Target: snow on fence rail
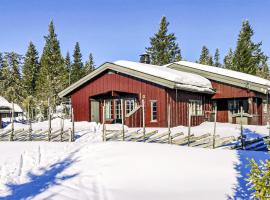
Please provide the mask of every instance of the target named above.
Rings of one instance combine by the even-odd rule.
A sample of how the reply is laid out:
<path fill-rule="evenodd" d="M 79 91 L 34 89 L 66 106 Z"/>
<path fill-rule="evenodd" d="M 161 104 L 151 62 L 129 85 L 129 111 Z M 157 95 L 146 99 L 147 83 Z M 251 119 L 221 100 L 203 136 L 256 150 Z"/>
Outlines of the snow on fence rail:
<path fill-rule="evenodd" d="M 212 135 L 211 133 L 207 133 L 202 135 L 195 136 L 194 134 L 186 135 L 181 132 L 174 133 L 170 133 L 167 131 L 161 133 L 157 130 L 153 130 L 149 131 L 144 134 L 142 130 L 140 129 L 133 131 L 135 130 L 129 131 L 125 130 L 125 138 L 123 139 L 123 135 L 122 130 L 106 130 L 104 136 L 106 141 L 126 141 L 135 142 L 158 143 L 167 143 L 177 145 L 194 147 L 207 148 L 212 148 L 235 149 L 239 149 L 259 151 L 260 150 L 266 150 L 268 144 L 270 140 L 269 136 L 265 137 L 257 138 L 249 140 L 244 142 L 243 149 L 241 142 L 242 142 L 241 137 L 237 138 L 233 136 L 222 137 L 219 135 Z"/>

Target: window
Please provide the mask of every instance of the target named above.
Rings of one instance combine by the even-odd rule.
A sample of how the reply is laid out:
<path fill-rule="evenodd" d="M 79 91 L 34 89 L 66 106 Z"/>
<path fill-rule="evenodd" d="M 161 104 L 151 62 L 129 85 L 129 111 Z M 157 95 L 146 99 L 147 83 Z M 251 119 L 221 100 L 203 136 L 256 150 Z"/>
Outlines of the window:
<path fill-rule="evenodd" d="M 248 99 L 236 99 L 232 100 L 229 100 L 228 103 L 228 107 L 229 111 L 233 114 L 239 114 L 241 111 L 241 107 L 243 107 L 243 111 L 244 113 L 248 113 Z"/>
<path fill-rule="evenodd" d="M 189 107 L 190 105 L 190 111 L 191 115 L 195 116 L 202 115 L 203 115 L 202 102 L 202 100 L 190 100 Z"/>
<path fill-rule="evenodd" d="M 119 99 L 115 99 L 115 105 L 114 103 L 115 107 L 115 118 L 118 119 L 122 119 L 122 109 L 121 100 Z"/>
<path fill-rule="evenodd" d="M 111 119 L 112 117 L 112 101 L 110 100 L 105 100 L 105 118 L 107 119 Z"/>
<path fill-rule="evenodd" d="M 133 99 L 126 99 L 125 102 L 125 111 L 126 115 L 135 109 L 135 100 Z"/>
<path fill-rule="evenodd" d="M 158 101 L 155 100 L 151 101 L 151 120 L 152 122 L 156 122 L 157 120 L 157 102 Z"/>

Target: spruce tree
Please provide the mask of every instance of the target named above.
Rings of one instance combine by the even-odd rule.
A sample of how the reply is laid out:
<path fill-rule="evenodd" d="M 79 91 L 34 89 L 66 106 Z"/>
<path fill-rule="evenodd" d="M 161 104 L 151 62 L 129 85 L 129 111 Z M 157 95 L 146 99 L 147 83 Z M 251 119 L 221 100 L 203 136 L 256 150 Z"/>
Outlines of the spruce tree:
<path fill-rule="evenodd" d="M 248 21 L 243 21 L 241 30 L 238 37 L 237 45 L 236 49 L 234 53 L 233 63 L 235 68 L 235 70 L 246 73 L 253 74 L 255 75 L 265 56 L 261 50 L 261 42 L 259 43 L 255 43 L 252 41 L 252 37 L 254 34 L 254 32 Z"/>
<path fill-rule="evenodd" d="M 69 79 L 68 83 L 70 86 L 71 82 L 71 61 L 70 57 L 69 52 L 67 52 L 65 60 L 65 64 L 67 72 L 68 72 L 68 78 L 69 76 L 68 80 Z"/>
<path fill-rule="evenodd" d="M 40 67 L 40 71 L 37 83 L 37 91 L 39 99 L 46 103 L 49 97 L 51 100 L 51 105 L 55 106 L 59 101 L 58 93 L 64 89 L 67 85 L 68 81 L 68 74 L 65 65 L 64 60 L 61 54 L 60 45 L 56 35 L 54 25 L 52 20 L 49 25 L 48 35 L 44 37 L 45 39 L 45 44 L 41 58 Z"/>
<path fill-rule="evenodd" d="M 213 66 L 213 61 L 212 57 L 209 52 L 209 49 L 205 46 L 203 46 L 201 52 L 200 58 L 199 59 L 199 63 L 201 64 Z"/>
<path fill-rule="evenodd" d="M 215 51 L 214 60 L 214 66 L 219 67 L 221 67 L 221 64 L 219 60 L 220 60 L 220 57 L 219 50 L 218 47 Z"/>
<path fill-rule="evenodd" d="M 249 174 L 248 175 L 248 179 L 249 183 L 248 184 L 251 190 L 253 191 L 252 196 L 253 199 L 260 199 L 265 200 L 269 199 L 270 193 L 270 184 L 269 186 L 270 180 L 270 161 L 268 160 L 264 161 L 266 162 L 261 161 L 260 163 L 255 163 L 257 162 L 253 159 L 251 159 L 250 161 L 249 159 L 251 169 Z"/>
<path fill-rule="evenodd" d="M 169 22 L 167 22 L 166 18 L 164 15 L 161 19 L 160 26 L 158 31 L 154 36 L 150 38 L 150 47 L 146 48 L 146 52 L 150 55 L 151 64 L 158 65 L 162 65 L 181 60 L 182 58 L 180 49 L 176 41 L 176 37 L 174 33 L 172 33 L 168 34 L 168 30 Z"/>
<path fill-rule="evenodd" d="M 73 55 L 73 60 L 71 72 L 71 83 L 73 83 L 77 81 L 81 78 L 82 78 L 83 74 L 83 70 L 82 55 L 80 51 L 80 46 L 78 42 L 76 42 Z"/>
<path fill-rule="evenodd" d="M 34 96 L 36 91 L 37 78 L 38 78 L 39 73 L 40 69 L 40 65 L 38 59 L 38 53 L 36 49 L 36 48 L 32 42 L 30 42 L 29 45 L 28 49 L 25 56 L 22 74 L 22 81 L 26 90 L 26 95 L 29 96 Z"/>
<path fill-rule="evenodd" d="M 224 68 L 228 69 L 235 70 L 234 63 L 233 65 L 233 60 L 234 54 L 231 48 L 230 48 L 228 53 L 224 58 L 223 62 L 224 64 L 223 63 Z"/>
<path fill-rule="evenodd" d="M 17 103 L 21 103 L 23 98 L 24 94 L 25 91 L 21 81 L 21 73 L 20 75 L 22 60 L 22 56 L 14 52 L 9 52 L 11 53 L 5 53 L 4 59 L 3 72 L 2 77 L 3 75 L 3 95 L 8 101 Z"/>
<path fill-rule="evenodd" d="M 90 53 L 89 56 L 88 60 L 85 62 L 84 69 L 84 75 L 86 75 L 92 72 L 93 70 L 94 72 L 95 67 L 92 53 Z"/>

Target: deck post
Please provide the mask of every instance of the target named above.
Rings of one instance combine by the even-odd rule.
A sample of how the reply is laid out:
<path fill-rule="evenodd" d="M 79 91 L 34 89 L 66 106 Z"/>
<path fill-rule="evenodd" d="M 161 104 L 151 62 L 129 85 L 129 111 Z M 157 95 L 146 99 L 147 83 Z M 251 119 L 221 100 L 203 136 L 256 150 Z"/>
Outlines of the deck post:
<path fill-rule="evenodd" d="M 188 147 L 190 145 L 190 141 L 191 129 L 191 106 L 189 102 L 188 107 L 189 105 L 188 114 Z"/>
<path fill-rule="evenodd" d="M 171 122 L 170 117 L 171 119 L 171 113 L 170 115 L 171 111 L 170 104 L 168 104 L 168 143 L 171 144 L 172 143 L 171 134 L 170 124 Z"/>
<path fill-rule="evenodd" d="M 124 123 L 124 102 L 122 98 L 121 100 L 121 109 L 122 123 L 122 140 L 124 141 L 125 140 L 125 136 Z"/>
<path fill-rule="evenodd" d="M 11 121 L 11 131 L 9 140 L 12 141 L 13 141 L 14 137 L 14 102 L 12 102 L 12 106 Z"/>
<path fill-rule="evenodd" d="M 217 113 L 217 106 L 215 106 L 214 115 L 214 126 L 213 139 L 213 150 L 215 147 L 215 143 L 216 131 L 216 127 Z"/>
<path fill-rule="evenodd" d="M 145 137 L 146 132 L 145 127 L 145 103 L 143 98 L 142 101 L 142 113 L 143 117 L 142 115 L 143 123 L 143 135 L 144 143 L 146 138 Z"/>
<path fill-rule="evenodd" d="M 104 103 L 102 107 L 102 137 L 104 143 L 106 140 L 106 136 L 105 121 L 105 100 Z"/>

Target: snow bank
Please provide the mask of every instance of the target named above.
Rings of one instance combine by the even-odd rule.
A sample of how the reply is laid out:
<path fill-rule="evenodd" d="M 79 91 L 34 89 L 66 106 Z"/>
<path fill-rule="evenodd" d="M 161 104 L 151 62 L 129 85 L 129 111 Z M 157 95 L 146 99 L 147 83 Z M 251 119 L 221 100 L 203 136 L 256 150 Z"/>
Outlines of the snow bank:
<path fill-rule="evenodd" d="M 182 85 L 182 87 L 189 86 L 193 86 L 193 89 L 198 90 L 198 89 L 202 90 L 202 88 L 207 89 L 211 91 L 212 87 L 211 82 L 207 79 L 199 75 L 193 74 L 172 69 L 161 66 L 147 64 L 134 62 L 130 61 L 120 60 L 115 62 L 114 63 L 114 64 L 119 65 L 123 67 L 142 72 L 146 74 L 152 75 L 158 77 L 171 81 L 178 83 L 178 87 Z"/>
<path fill-rule="evenodd" d="M 182 147 L 164 144 L 154 144 L 119 142 L 91 143 L 48 143 L 34 142 L 30 146 L 28 142 L 7 143 L 0 144 L 0 151 L 6 154 L 0 154 L 0 167 L 1 171 L 0 188 L 0 198 L 9 199 L 68 199 L 131 200 L 168 199 L 172 200 L 185 199 L 201 199 L 212 200 L 233 198 L 250 199 L 250 194 L 245 185 L 246 171 L 246 157 L 258 159 L 270 159 L 265 153 L 206 149 Z"/>

